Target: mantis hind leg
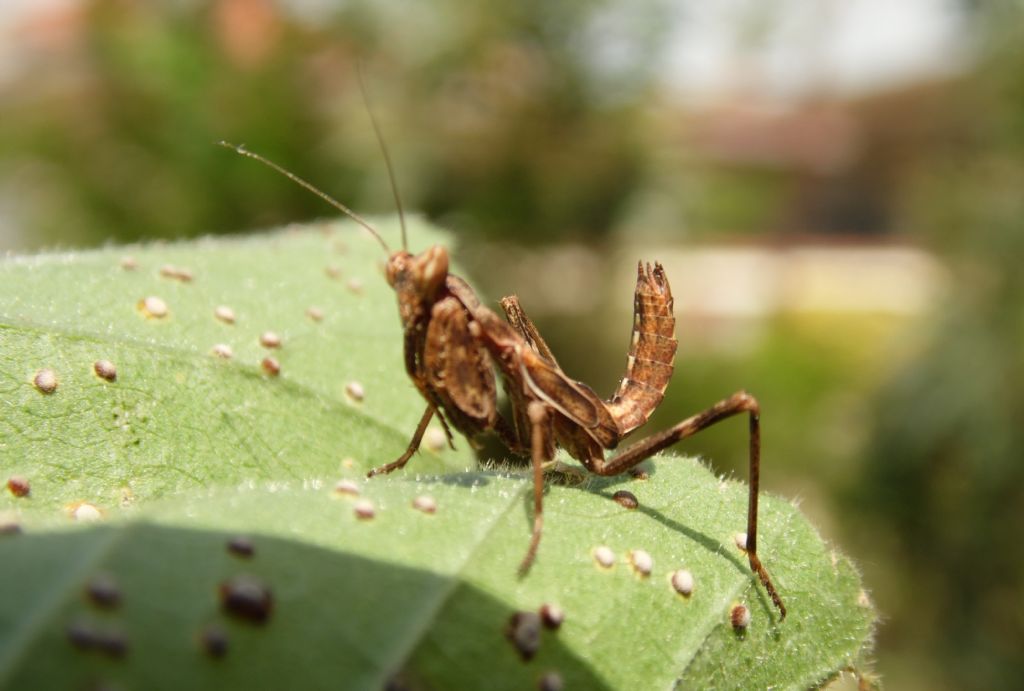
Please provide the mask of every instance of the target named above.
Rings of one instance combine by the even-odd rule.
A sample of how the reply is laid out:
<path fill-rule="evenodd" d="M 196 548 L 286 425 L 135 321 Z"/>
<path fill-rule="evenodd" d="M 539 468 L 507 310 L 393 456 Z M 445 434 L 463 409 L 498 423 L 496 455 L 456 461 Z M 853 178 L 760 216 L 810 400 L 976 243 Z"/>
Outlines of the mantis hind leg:
<path fill-rule="evenodd" d="M 715 404 L 706 410 L 684 420 L 667 430 L 650 436 L 632 444 L 607 461 L 593 458 L 587 468 L 600 475 L 618 475 L 677 442 L 732 416 L 743 413 L 749 414 L 749 484 L 747 534 L 745 549 L 751 569 L 756 574 L 779 611 L 782 619 L 786 617 L 786 609 L 768 573 L 757 555 L 757 530 L 760 458 L 760 405 L 753 396 L 745 392 L 739 392 Z"/>
<path fill-rule="evenodd" d="M 528 414 L 531 425 L 531 450 L 534 486 L 534 520 L 531 539 L 527 552 L 519 566 L 518 572 L 521 577 L 526 575 L 535 560 L 541 538 L 543 525 L 543 494 L 544 484 L 543 467 L 546 462 L 551 460 L 549 451 L 551 447 L 549 440 L 551 434 L 550 415 L 545 405 L 537 401 L 533 401 L 528 404 Z"/>

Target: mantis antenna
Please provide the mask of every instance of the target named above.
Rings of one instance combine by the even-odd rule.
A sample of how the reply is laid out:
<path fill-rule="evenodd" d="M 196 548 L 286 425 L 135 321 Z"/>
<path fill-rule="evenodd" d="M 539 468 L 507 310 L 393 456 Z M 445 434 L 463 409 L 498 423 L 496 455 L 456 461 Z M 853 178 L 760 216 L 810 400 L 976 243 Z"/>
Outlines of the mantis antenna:
<path fill-rule="evenodd" d="M 346 206 L 308 182 L 261 155 L 248 150 L 242 145 L 236 145 L 222 140 L 218 144 L 226 148 L 233 149 L 236 153 L 253 159 L 271 168 L 319 197 L 335 208 L 341 211 L 372 234 L 388 254 L 392 252 L 377 230 L 364 219 Z M 403 246 L 405 242 L 404 220 L 402 226 Z"/>
<path fill-rule="evenodd" d="M 403 250 L 408 251 L 406 227 L 403 209 L 395 177 L 390 154 L 376 118 L 373 111 L 363 77 L 361 62 L 357 62 L 357 74 L 362 97 L 384 159 L 388 174 L 389 181 L 399 217 Z"/>

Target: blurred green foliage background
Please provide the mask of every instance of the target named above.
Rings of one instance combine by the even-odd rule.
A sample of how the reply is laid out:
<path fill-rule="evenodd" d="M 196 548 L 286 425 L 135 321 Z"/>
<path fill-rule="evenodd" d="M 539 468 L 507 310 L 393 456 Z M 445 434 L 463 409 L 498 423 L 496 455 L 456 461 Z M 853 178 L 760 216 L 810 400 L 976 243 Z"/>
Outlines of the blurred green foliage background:
<path fill-rule="evenodd" d="M 227 138 L 266 155 L 364 213 L 393 211 L 384 165 L 358 89 L 358 63 L 392 152 L 405 204 L 456 233 L 458 259 L 489 298 L 517 290 L 568 371 L 603 392 L 614 390 L 628 344 L 631 268 L 637 259 L 665 259 L 680 308 L 678 373 L 649 429 L 660 429 L 743 387 L 757 394 L 764 408 L 764 481 L 769 491 L 800 498 L 819 525 L 859 561 L 885 620 L 878 633 L 877 670 L 892 689 L 1016 688 L 1024 685 L 1024 558 L 1012 538 L 1024 532 L 1024 116 L 1024 19 L 1018 3 L 929 3 L 955 20 L 956 66 L 853 91 L 836 88 L 826 60 L 810 89 L 773 93 L 758 66 L 759 50 L 784 38 L 793 3 L 732 3 L 723 24 L 737 55 L 731 82 L 702 99 L 682 99 L 665 79 L 696 4 L 664 1 L 402 2 L 57 0 L 0 15 L 0 249 L 16 251 L 238 232 L 315 219 L 332 213 L 313 195 L 213 144 Z M 702 433 L 684 448 L 712 459 L 716 468 L 743 477 L 746 439 L 740 422 Z"/>

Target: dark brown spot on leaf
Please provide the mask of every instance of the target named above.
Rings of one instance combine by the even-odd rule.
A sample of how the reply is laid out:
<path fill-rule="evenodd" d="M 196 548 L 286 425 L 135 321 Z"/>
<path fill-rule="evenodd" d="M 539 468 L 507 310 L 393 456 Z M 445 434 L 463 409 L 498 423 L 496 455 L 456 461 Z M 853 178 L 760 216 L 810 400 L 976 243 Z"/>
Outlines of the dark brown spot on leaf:
<path fill-rule="evenodd" d="M 417 687 L 413 686 L 408 679 L 405 678 L 405 673 L 399 672 L 390 677 L 386 682 L 384 687 L 384 691 L 415 691 Z"/>
<path fill-rule="evenodd" d="M 255 552 L 254 544 L 247 538 L 243 536 L 235 536 L 230 539 L 227 544 L 227 548 L 230 553 L 236 556 L 247 558 L 252 557 Z"/>
<path fill-rule="evenodd" d="M 226 613 L 236 618 L 259 624 L 265 623 L 270 617 L 273 607 L 273 597 L 270 588 L 253 576 L 241 575 L 222 582 L 219 587 L 219 592 L 222 608 Z"/>
<path fill-rule="evenodd" d="M 541 618 L 537 613 L 521 611 L 511 615 L 505 629 L 505 635 L 516 650 L 524 662 L 533 658 L 540 648 Z"/>
<path fill-rule="evenodd" d="M 96 606 L 107 609 L 111 609 L 115 608 L 120 604 L 122 597 L 121 592 L 115 579 L 109 574 L 96 574 L 87 585 L 86 593 L 90 601 Z"/>
<path fill-rule="evenodd" d="M 128 653 L 129 647 L 128 640 L 123 632 L 116 630 L 101 631 L 97 641 L 97 649 L 111 657 L 120 658 L 124 656 Z"/>
<path fill-rule="evenodd" d="M 97 651 L 112 657 L 119 658 L 127 654 L 129 647 L 128 641 L 123 632 L 116 629 L 109 629 L 105 630 L 86 620 L 77 620 L 69 625 L 65 631 L 67 639 L 74 647 L 84 652 Z"/>
<path fill-rule="evenodd" d="M 218 659 L 222 658 L 227 654 L 229 647 L 229 640 L 226 631 L 216 624 L 205 627 L 200 636 L 200 641 L 204 651 L 212 657 Z"/>
<path fill-rule="evenodd" d="M 77 620 L 68 625 L 65 632 L 68 641 L 77 649 L 85 651 L 94 649 L 98 646 L 99 635 L 94 625 L 88 622 L 81 620 Z"/>
<path fill-rule="evenodd" d="M 613 500 L 625 508 L 630 509 L 635 509 L 639 506 L 639 502 L 634 494 L 625 490 L 619 490 L 613 494 Z"/>
<path fill-rule="evenodd" d="M 20 475 L 12 475 L 7 481 L 7 489 L 16 497 L 25 497 L 29 496 L 31 489 L 28 479 Z"/>

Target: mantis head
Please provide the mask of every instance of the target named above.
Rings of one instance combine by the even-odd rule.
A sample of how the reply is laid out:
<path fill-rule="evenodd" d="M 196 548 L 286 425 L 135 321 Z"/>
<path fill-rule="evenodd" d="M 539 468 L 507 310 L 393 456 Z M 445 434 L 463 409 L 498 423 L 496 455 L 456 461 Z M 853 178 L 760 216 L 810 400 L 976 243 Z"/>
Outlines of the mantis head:
<path fill-rule="evenodd" d="M 386 265 L 386 278 L 389 284 L 398 294 L 399 308 L 403 323 L 407 324 L 424 315 L 435 301 L 448 276 L 449 260 L 447 251 L 442 246 L 433 246 L 416 256 L 402 249 L 391 254 Z"/>

